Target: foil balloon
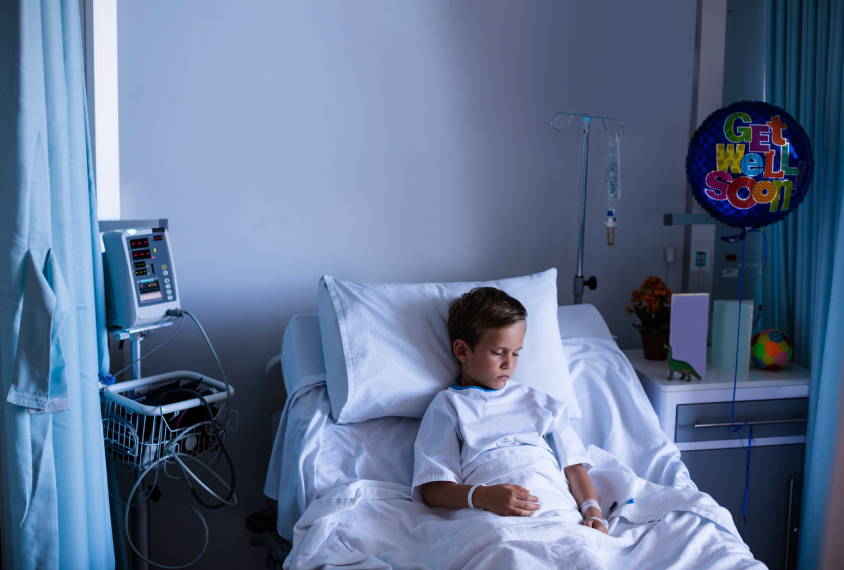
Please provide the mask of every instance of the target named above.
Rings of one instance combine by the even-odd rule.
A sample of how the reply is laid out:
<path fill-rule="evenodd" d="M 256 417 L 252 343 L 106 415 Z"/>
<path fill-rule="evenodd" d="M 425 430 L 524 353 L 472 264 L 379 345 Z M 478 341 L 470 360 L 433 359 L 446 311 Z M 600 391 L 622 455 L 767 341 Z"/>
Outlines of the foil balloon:
<path fill-rule="evenodd" d="M 706 119 L 693 135 L 686 159 L 686 173 L 693 195 L 702 208 L 719 221 L 740 229 L 756 229 L 779 221 L 795 210 L 805 197 L 814 172 L 814 162 L 810 141 L 801 126 L 784 109 L 762 102 L 742 101 L 716 111 Z"/>

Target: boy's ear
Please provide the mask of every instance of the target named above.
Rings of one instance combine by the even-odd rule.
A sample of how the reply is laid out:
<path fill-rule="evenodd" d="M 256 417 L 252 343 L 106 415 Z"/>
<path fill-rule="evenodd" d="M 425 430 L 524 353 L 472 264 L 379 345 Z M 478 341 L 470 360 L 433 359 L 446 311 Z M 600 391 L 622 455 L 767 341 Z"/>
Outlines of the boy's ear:
<path fill-rule="evenodd" d="M 469 349 L 468 345 L 464 340 L 460 339 L 456 339 L 453 343 L 453 352 L 456 358 L 462 363 L 468 361 L 468 355 Z"/>

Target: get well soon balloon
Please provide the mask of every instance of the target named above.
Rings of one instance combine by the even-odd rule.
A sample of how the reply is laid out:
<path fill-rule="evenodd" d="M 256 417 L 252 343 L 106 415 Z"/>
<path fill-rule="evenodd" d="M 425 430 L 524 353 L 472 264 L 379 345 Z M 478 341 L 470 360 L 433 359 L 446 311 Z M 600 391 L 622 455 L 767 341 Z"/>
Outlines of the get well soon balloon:
<path fill-rule="evenodd" d="M 708 213 L 721 222 L 740 229 L 759 228 L 780 220 L 796 209 L 805 197 L 815 167 L 810 141 L 800 125 L 784 110 L 766 103 L 742 101 L 713 112 L 697 130 L 691 140 L 686 161 L 687 178 L 695 199 Z"/>

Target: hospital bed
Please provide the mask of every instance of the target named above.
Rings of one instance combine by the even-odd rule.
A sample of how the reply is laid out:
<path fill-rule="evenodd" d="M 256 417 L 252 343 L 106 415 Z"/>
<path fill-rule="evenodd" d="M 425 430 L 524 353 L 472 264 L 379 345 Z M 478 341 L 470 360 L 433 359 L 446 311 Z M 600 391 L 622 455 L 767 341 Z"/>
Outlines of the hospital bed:
<path fill-rule="evenodd" d="M 402 555 L 394 552 L 396 548 L 422 549 L 412 535 L 429 522 L 414 520 L 414 509 L 423 508 L 404 497 L 412 482 L 413 448 L 420 419 L 401 417 L 383 417 L 358 423 L 338 424 L 331 417 L 319 321 L 315 313 L 294 316 L 285 332 L 281 354 L 283 379 L 288 396 L 278 427 L 264 493 L 278 502 L 277 533 L 289 542 L 301 544 L 294 567 L 319 567 L 333 563 L 355 568 L 401 568 Z M 645 482 L 674 487 L 680 493 L 698 493 L 677 448 L 659 428 L 658 419 L 632 367 L 618 348 L 598 311 L 591 304 L 558 307 L 559 331 L 583 418 L 570 420 L 584 444 L 608 452 Z M 725 510 L 708 518 L 706 505 L 656 520 L 629 515 L 639 526 L 621 518 L 610 526 L 610 535 L 628 534 L 629 546 L 613 552 L 610 559 L 624 567 L 673 568 L 762 568 L 741 540 Z M 351 525 L 329 520 L 325 514 L 341 504 L 348 505 L 362 497 L 382 498 L 401 510 L 365 516 L 373 510 L 351 509 Z M 414 568 L 428 568 L 418 551 L 404 554 Z M 407 534 L 380 546 L 379 539 L 403 533 Z M 379 548 L 389 552 L 390 562 L 379 560 Z M 354 528 L 361 528 L 361 536 L 355 536 Z M 313 521 L 328 520 L 321 527 Z M 339 560 L 330 560 L 335 550 Z"/>

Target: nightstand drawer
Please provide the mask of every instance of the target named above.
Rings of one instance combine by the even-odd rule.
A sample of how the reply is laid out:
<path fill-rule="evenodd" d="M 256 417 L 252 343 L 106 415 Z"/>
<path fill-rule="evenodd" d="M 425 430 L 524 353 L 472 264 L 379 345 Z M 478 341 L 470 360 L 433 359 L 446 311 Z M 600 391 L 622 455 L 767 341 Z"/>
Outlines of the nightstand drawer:
<path fill-rule="evenodd" d="M 747 429 L 752 423 L 754 439 L 763 438 L 805 435 L 808 415 L 808 398 L 793 398 L 791 399 L 741 401 L 735 402 L 734 419 L 736 426 L 748 421 Z M 685 404 L 677 406 L 675 442 L 713 441 L 738 439 L 739 435 L 729 430 L 730 422 L 731 402 L 720 402 L 716 403 Z"/>

